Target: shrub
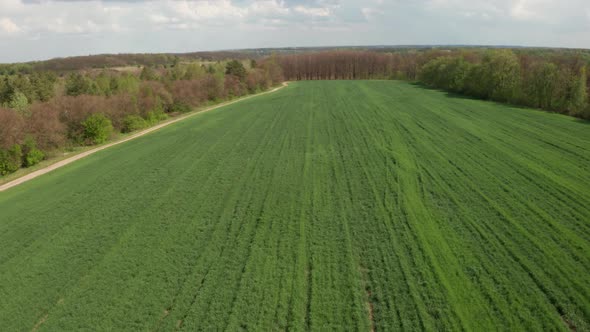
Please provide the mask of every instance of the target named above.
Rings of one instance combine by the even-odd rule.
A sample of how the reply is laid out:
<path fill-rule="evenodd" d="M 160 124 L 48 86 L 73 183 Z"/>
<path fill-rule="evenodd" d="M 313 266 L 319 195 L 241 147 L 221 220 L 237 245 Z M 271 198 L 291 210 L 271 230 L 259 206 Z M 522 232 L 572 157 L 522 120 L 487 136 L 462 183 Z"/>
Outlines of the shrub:
<path fill-rule="evenodd" d="M 0 149 L 0 175 L 4 176 L 5 175 L 12 173 L 16 171 L 20 168 L 21 164 L 22 152 L 20 145 L 16 144 L 9 149 Z"/>
<path fill-rule="evenodd" d="M 126 133 L 138 130 L 145 128 L 148 124 L 146 120 L 141 117 L 137 115 L 128 115 L 123 121 L 122 132 Z"/>
<path fill-rule="evenodd" d="M 37 148 L 35 141 L 31 137 L 27 137 L 23 145 L 22 150 L 22 167 L 29 167 L 39 163 L 45 156 L 43 152 Z"/>
<path fill-rule="evenodd" d="M 169 110 L 169 112 L 174 113 L 186 113 L 191 111 L 192 110 L 190 106 L 184 102 L 176 101 L 171 106 Z"/>
<path fill-rule="evenodd" d="M 41 150 L 37 149 L 34 149 L 29 151 L 25 156 L 24 154 L 23 166 L 25 167 L 29 167 L 37 164 L 43 160 L 45 156 L 45 155 Z"/>
<path fill-rule="evenodd" d="M 111 135 L 113 131 L 113 127 L 111 122 L 104 114 L 98 113 L 89 116 L 82 124 L 84 131 L 84 137 L 88 145 L 89 144 L 100 144 L 105 142 Z"/>
<path fill-rule="evenodd" d="M 152 125 L 164 120 L 168 118 L 168 117 L 161 109 L 157 109 L 152 111 L 147 112 L 146 118 L 145 122 L 146 120 L 147 125 Z"/>

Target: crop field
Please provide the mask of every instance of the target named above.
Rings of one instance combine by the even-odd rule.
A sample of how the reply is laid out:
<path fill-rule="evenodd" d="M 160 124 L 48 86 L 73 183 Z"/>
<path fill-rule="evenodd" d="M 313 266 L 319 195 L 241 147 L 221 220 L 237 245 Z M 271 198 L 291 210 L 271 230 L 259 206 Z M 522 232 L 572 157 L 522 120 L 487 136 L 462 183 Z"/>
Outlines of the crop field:
<path fill-rule="evenodd" d="M 281 90 L 187 119 L 154 133 L 98 153 L 0 194 L 0 330 L 66 331 L 84 329 L 107 331 L 239 330 L 266 331 L 295 330 L 385 330 L 550 331 L 590 331 L 590 123 L 560 115 L 457 97 L 406 83 L 391 81 L 317 81 L 293 83 Z"/>

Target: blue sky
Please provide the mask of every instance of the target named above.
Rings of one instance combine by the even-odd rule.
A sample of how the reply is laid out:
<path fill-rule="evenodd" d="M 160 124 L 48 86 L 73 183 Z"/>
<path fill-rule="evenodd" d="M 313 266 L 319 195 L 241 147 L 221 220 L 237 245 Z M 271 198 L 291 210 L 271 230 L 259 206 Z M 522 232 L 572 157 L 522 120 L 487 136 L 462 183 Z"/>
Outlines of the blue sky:
<path fill-rule="evenodd" d="M 148 1 L 144 0 L 0 0 L 0 62 L 28 61 L 63 56 L 105 53 L 148 52 L 178 52 L 246 48 L 296 46 L 428 44 L 482 44 L 590 48 L 590 0 L 408 0 L 263 0 L 215 0 L 211 1 L 181 0 Z"/>

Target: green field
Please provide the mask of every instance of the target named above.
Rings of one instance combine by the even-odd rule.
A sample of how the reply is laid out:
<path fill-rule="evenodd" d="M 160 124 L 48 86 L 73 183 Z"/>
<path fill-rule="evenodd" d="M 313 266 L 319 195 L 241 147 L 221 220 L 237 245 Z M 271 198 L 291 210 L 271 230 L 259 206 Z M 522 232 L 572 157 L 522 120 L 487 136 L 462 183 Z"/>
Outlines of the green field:
<path fill-rule="evenodd" d="M 296 82 L 281 90 L 191 118 L 151 134 L 106 150 L 0 194 L 0 331 L 126 330 L 310 330 L 448 330 L 493 331 L 590 329 L 590 123 L 559 115 L 456 97 L 410 84 L 391 81 Z"/>

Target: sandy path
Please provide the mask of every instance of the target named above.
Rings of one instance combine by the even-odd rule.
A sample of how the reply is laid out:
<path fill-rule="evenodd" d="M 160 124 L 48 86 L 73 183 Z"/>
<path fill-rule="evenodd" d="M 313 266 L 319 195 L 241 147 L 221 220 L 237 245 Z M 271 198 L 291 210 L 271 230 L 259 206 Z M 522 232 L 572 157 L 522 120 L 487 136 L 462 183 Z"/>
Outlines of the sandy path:
<path fill-rule="evenodd" d="M 146 129 L 124 139 L 107 144 L 81 153 L 55 163 L 49 166 L 23 176 L 0 186 L 0 192 L 1 192 L 16 186 L 71 163 L 105 149 L 131 140 L 145 135 L 167 126 L 205 112 L 213 110 L 239 102 L 255 97 L 275 92 L 288 85 L 288 82 L 283 82 L 282 86 L 280 86 L 271 90 L 254 95 L 248 96 L 207 108 L 201 111 L 188 114 L 158 125 Z"/>

